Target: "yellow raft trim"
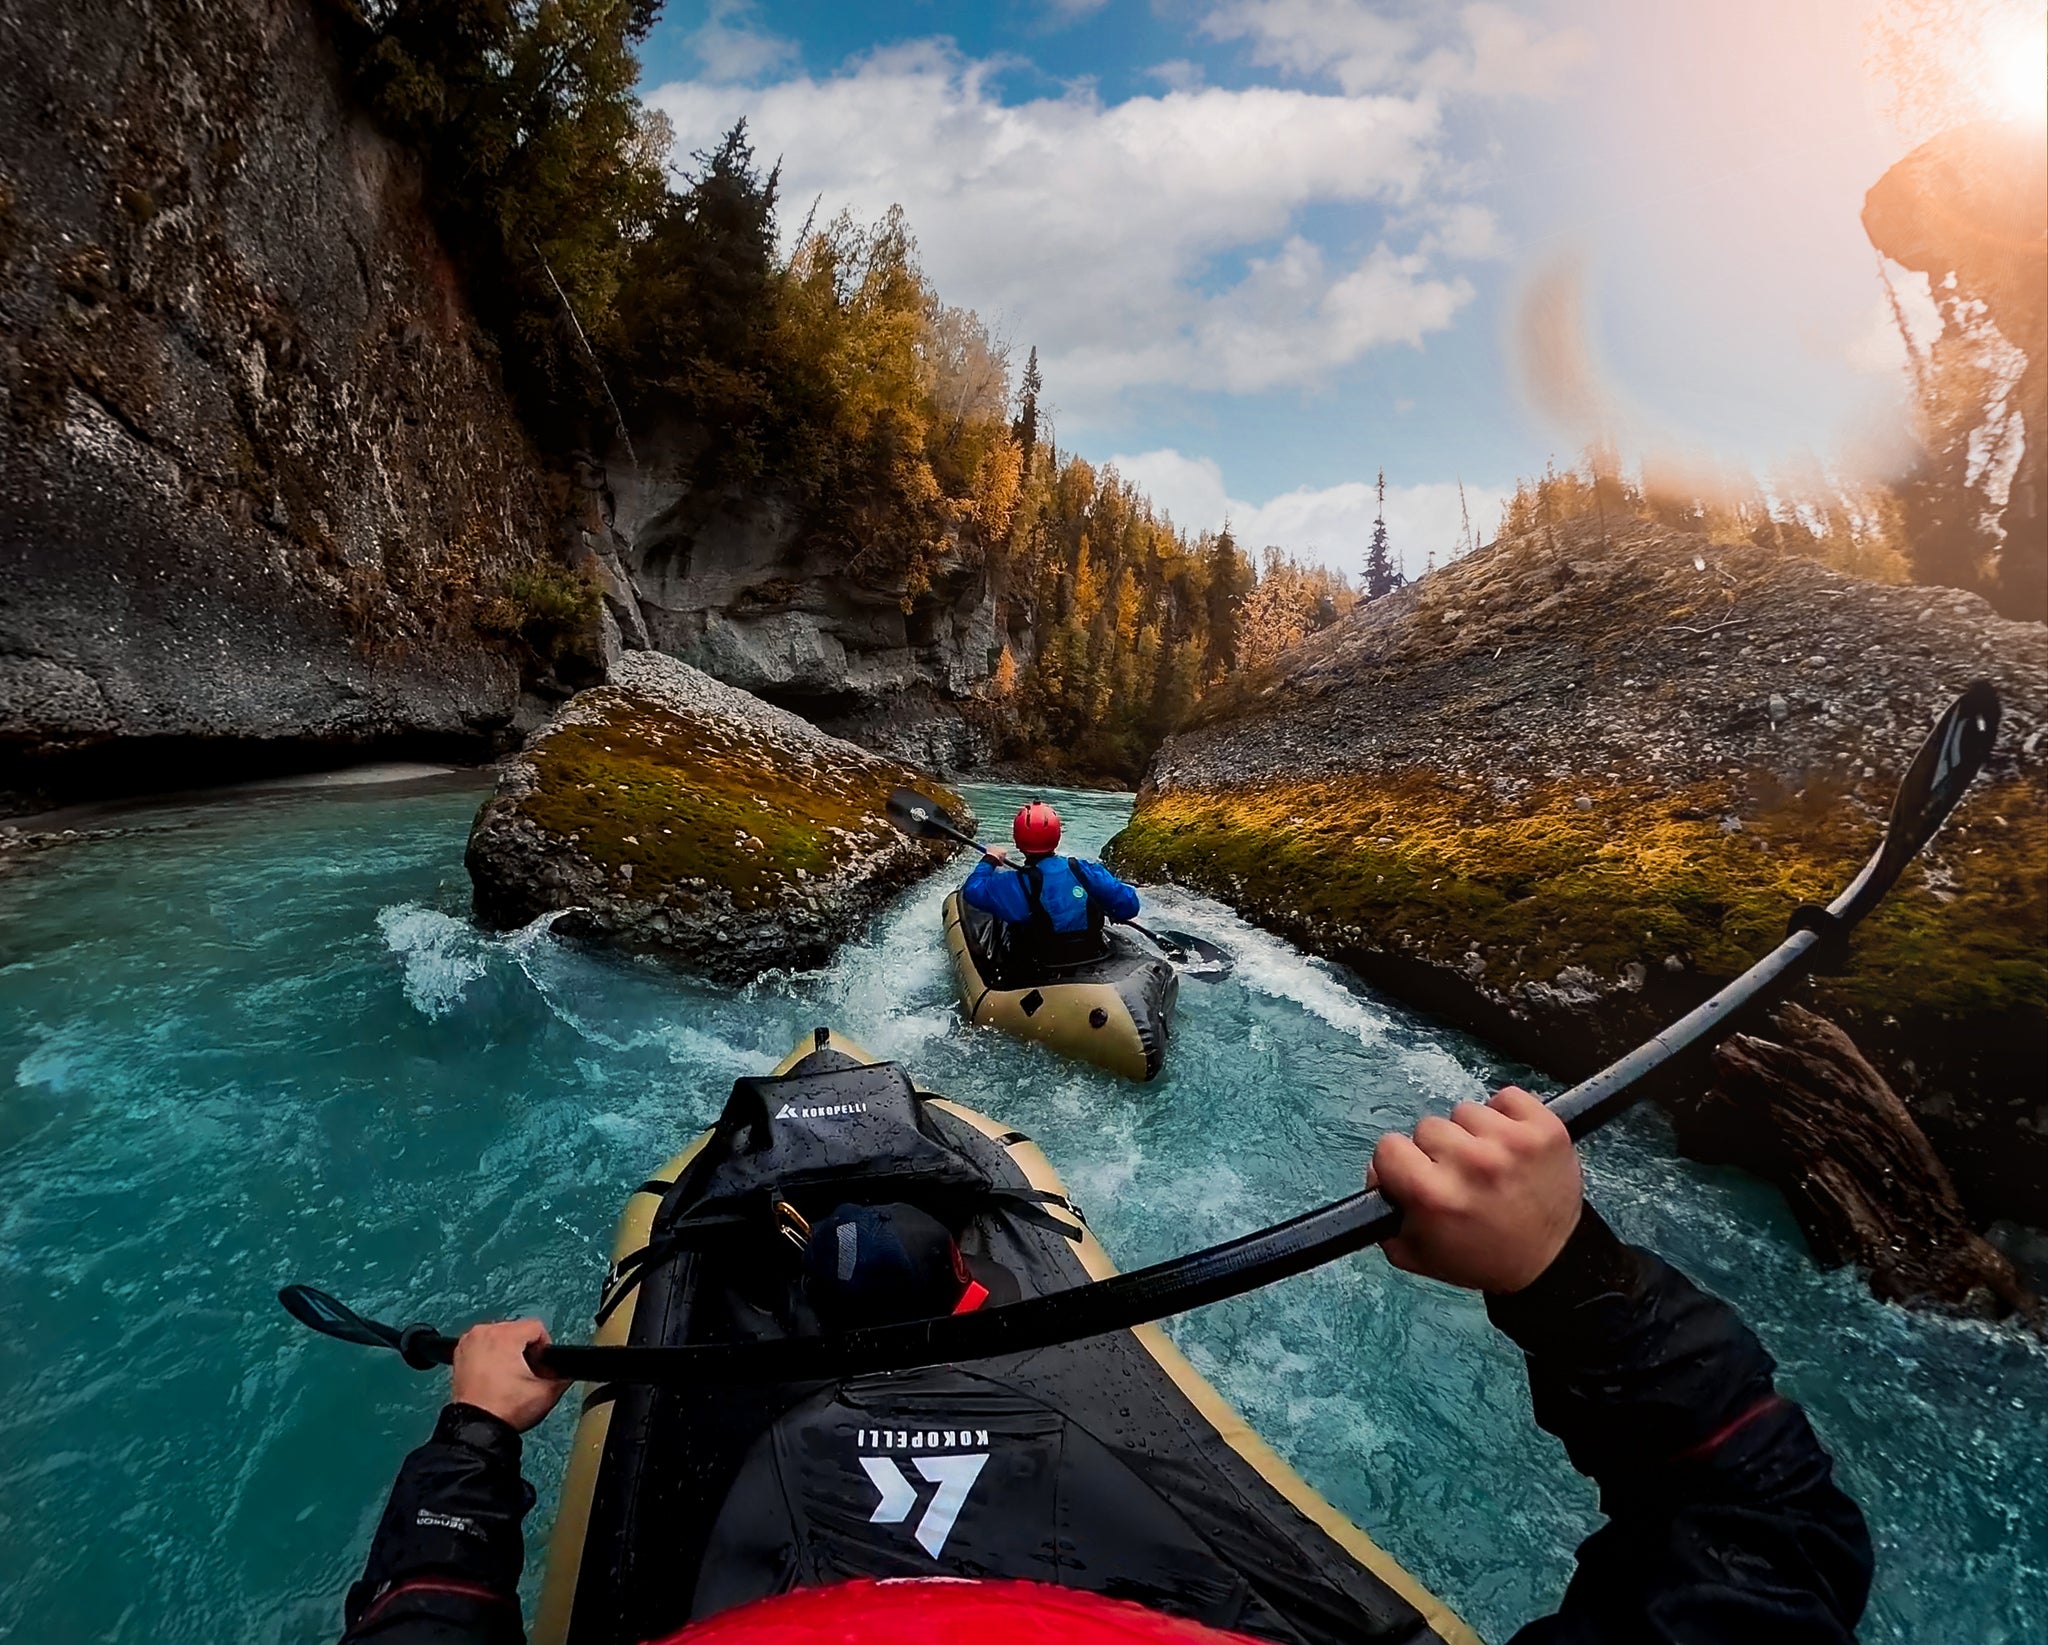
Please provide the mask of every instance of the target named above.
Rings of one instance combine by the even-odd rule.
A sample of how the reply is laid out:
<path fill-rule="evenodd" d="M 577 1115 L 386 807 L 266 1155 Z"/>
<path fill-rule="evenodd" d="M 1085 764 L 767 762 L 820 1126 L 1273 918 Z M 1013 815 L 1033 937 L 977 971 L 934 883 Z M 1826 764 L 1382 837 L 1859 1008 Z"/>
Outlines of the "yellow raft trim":
<path fill-rule="evenodd" d="M 533 1645 L 562 1645 L 566 1639 L 587 1538 L 588 1525 L 614 1403 L 606 1399 L 582 1411 L 571 1445 L 549 1543 L 543 1588 L 530 1637 Z M 618 1223 L 611 1254 L 614 1263 L 647 1244 L 662 1194 L 644 1186 L 630 1195 Z M 637 1287 L 589 1339 L 597 1345 L 616 1345 L 628 1342 L 638 1297 Z M 663 1166 L 659 1178 L 673 1184 L 703 1148 L 711 1135 L 707 1130 Z"/>
<path fill-rule="evenodd" d="M 1220 1437 L 1282 1496 L 1418 1612 L 1446 1645 L 1485 1645 L 1478 1634 L 1294 1470 L 1215 1389 L 1156 1324 L 1137 1327 L 1131 1333 Z M 1034 1188 L 1070 1198 L 1061 1177 L 1035 1141 L 1026 1139 L 1005 1145 Z M 1092 1280 L 1108 1279 L 1119 1271 L 1091 1229 L 1084 1228 L 1074 1251 Z M 997 1142 L 1014 1133 L 983 1114 L 947 1099 L 933 1098 L 932 1102 Z"/>
<path fill-rule="evenodd" d="M 982 977 L 966 938 L 958 891 L 947 897 L 943 910 L 945 937 L 961 1001 L 971 1024 L 992 1026 L 1128 1078 L 1143 1081 L 1149 1078 L 1143 1042 L 1126 1000 L 1114 984 L 1067 982 L 1010 990 L 991 987 Z M 1021 1002 L 1035 992 L 1044 1000 L 1034 1012 L 1026 1013 Z M 1100 1010 L 1106 1020 L 1102 1028 L 1093 1027 L 1090 1014 Z"/>

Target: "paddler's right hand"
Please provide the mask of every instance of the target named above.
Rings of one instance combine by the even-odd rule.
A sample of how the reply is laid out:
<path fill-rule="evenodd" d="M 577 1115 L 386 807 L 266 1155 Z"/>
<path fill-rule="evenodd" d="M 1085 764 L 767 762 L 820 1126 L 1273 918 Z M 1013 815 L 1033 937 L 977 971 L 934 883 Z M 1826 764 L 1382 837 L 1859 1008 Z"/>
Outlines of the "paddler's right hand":
<path fill-rule="evenodd" d="M 536 1374 L 524 1356 L 529 1345 L 546 1346 L 551 1340 L 545 1325 L 537 1318 L 472 1325 L 459 1339 L 453 1356 L 451 1397 L 454 1402 L 475 1407 L 498 1417 L 521 1434 L 533 1428 L 550 1413 L 570 1384 Z"/>
<path fill-rule="evenodd" d="M 1509 1085 L 1485 1104 L 1463 1103 L 1448 1117 L 1426 1116 L 1410 1136 L 1391 1132 L 1380 1139 L 1366 1180 L 1404 1213 L 1401 1232 L 1383 1247 L 1395 1267 L 1466 1288 L 1508 1294 L 1527 1287 L 1551 1265 L 1578 1223 L 1583 1195 L 1580 1161 L 1564 1123 L 1531 1093 Z"/>

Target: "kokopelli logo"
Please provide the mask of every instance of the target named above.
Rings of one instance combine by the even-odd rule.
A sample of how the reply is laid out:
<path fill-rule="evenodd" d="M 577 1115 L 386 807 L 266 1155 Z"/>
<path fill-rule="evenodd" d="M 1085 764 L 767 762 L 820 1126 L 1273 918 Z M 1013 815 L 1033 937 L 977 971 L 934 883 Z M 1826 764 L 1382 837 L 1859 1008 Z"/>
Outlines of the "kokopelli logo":
<path fill-rule="evenodd" d="M 977 1453 L 910 1457 L 909 1465 L 923 1481 L 936 1487 L 914 1529 L 914 1538 L 933 1560 L 939 1558 L 969 1494 L 991 1453 Z M 895 1458 L 887 1456 L 862 1456 L 858 1460 L 881 1496 L 870 1520 L 875 1525 L 897 1525 L 907 1520 L 918 1503 L 919 1489 Z"/>

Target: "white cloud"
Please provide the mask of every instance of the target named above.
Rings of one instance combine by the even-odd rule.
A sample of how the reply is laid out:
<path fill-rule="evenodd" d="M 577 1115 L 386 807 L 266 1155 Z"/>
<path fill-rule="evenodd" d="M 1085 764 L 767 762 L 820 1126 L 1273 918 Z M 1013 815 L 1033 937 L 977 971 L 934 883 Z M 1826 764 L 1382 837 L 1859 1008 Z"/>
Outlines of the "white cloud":
<path fill-rule="evenodd" d="M 1220 466 L 1212 459 L 1192 457 L 1168 448 L 1110 458 L 1110 463 L 1186 531 L 1199 532 L 1229 524 L 1240 545 L 1255 553 L 1270 543 L 1299 558 L 1317 560 L 1360 579 L 1378 505 L 1372 482 L 1356 481 L 1325 488 L 1300 488 L 1256 505 L 1230 498 Z M 1458 484 L 1454 481 L 1387 487 L 1385 510 L 1390 545 L 1410 576 L 1421 575 L 1432 551 L 1439 565 L 1456 555 L 1465 527 Z M 1508 493 L 1492 486 L 1465 485 L 1463 503 L 1479 542 L 1493 538 Z"/>
<path fill-rule="evenodd" d="M 1149 67 L 1144 72 L 1150 77 L 1164 84 L 1169 90 L 1190 91 L 1201 88 L 1207 79 L 1202 65 L 1187 59 L 1173 59 Z"/>
<path fill-rule="evenodd" d="M 1036 343 L 1070 428 L 1109 416 L 1119 395 L 1135 387 L 1250 390 L 1312 384 L 1388 342 L 1415 344 L 1451 323 L 1471 288 L 1437 263 L 1486 241 L 1478 218 L 1443 219 L 1429 191 L 1441 172 L 1439 108 L 1431 95 L 1334 96 L 1300 89 L 1191 87 L 1105 105 L 1091 88 L 1005 105 L 990 82 L 1002 65 L 968 59 L 941 41 L 878 50 L 828 77 L 801 76 L 758 88 L 694 81 L 663 86 L 649 99 L 675 122 L 681 152 L 707 147 L 742 113 L 763 156 L 781 158 L 784 198 L 872 218 L 895 202 L 905 206 L 933 282 L 949 299 L 974 307 L 1022 343 Z M 1329 251 L 1293 234 L 1297 213 L 1333 201 L 1412 213 L 1428 244 Z"/>
<path fill-rule="evenodd" d="M 1419 18 L 1439 19 L 1446 8 L 1419 8 L 1412 19 L 1388 14 L 1363 0 L 1225 0 L 1203 18 L 1202 30 L 1217 40 L 1247 42 L 1252 62 L 1305 77 L 1328 76 L 1350 95 L 1376 90 L 1425 88 L 1451 94 L 1554 97 L 1563 90 L 1570 71 L 1591 56 L 1592 40 L 1586 30 L 1570 27 L 1547 32 L 1506 6 L 1486 0 L 1461 7 L 1452 39 L 1431 45 Z"/>
<path fill-rule="evenodd" d="M 747 82 L 792 65 L 799 55 L 795 41 L 767 33 L 753 25 L 753 0 L 712 0 L 706 21 L 688 36 L 688 44 L 697 56 L 707 79 L 717 82 Z"/>
<path fill-rule="evenodd" d="M 1506 257 L 1510 248 L 1493 213 L 1485 207 L 1471 202 L 1454 202 L 1431 206 L 1423 215 L 1429 226 L 1417 249 L 1426 253 L 1440 253 L 1456 260 L 1473 261 Z"/>
<path fill-rule="evenodd" d="M 1459 15 L 1465 38 L 1464 49 L 1430 59 L 1440 65 L 1438 83 L 1447 89 L 1491 96 L 1516 95 L 1543 98 L 1556 97 L 1564 91 L 1572 70 L 1592 57 L 1592 38 L 1585 29 L 1569 27 L 1545 33 L 1503 4 L 1481 3 L 1466 5 Z"/>
<path fill-rule="evenodd" d="M 1385 15 L 1358 0 L 1232 0 L 1213 9 L 1202 21 L 1203 32 L 1221 41 L 1248 40 L 1253 63 L 1306 77 L 1328 74 L 1348 93 L 1361 93 L 1397 82 L 1409 68 L 1417 43 L 1416 31 L 1407 23 Z"/>

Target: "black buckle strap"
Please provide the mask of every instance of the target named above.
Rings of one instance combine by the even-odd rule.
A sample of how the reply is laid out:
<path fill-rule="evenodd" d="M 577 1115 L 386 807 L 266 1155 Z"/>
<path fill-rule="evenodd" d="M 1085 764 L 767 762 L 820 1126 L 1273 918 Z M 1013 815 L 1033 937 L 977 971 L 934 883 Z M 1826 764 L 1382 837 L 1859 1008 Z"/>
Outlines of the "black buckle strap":
<path fill-rule="evenodd" d="M 648 1243 L 614 1262 L 608 1269 L 593 1325 L 602 1326 L 655 1267 L 701 1242 L 702 1237 L 718 1230 L 748 1224 L 752 1219 L 741 1213 L 719 1213 L 682 1220 L 650 1239 Z"/>

